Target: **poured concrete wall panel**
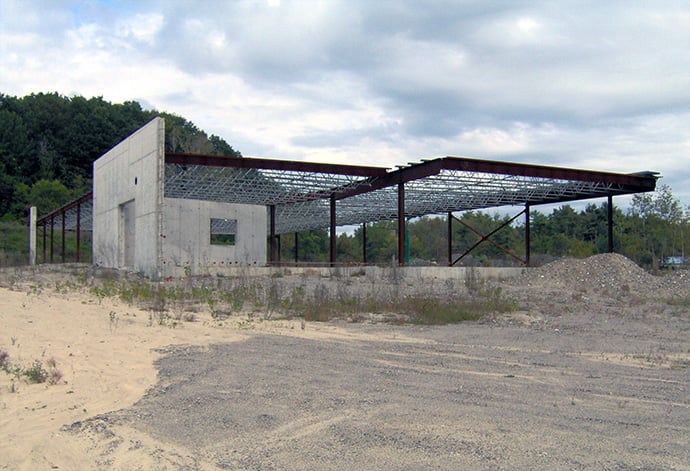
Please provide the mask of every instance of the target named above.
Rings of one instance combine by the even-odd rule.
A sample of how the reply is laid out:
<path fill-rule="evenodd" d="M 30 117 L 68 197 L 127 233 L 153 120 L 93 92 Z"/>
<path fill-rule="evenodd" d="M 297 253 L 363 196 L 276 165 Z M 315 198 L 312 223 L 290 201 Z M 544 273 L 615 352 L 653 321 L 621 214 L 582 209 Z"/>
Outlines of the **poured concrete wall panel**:
<path fill-rule="evenodd" d="M 175 274 L 177 268 L 182 267 L 194 274 L 204 274 L 210 268 L 219 268 L 231 266 L 266 265 L 267 211 L 265 206 L 259 206 L 173 198 L 164 198 L 163 246 L 163 274 Z M 236 221 L 236 232 L 233 245 L 211 244 L 211 219 Z"/>
<path fill-rule="evenodd" d="M 98 266 L 135 270 L 152 277 L 160 277 L 162 248 L 160 244 L 162 221 L 164 147 L 164 119 L 155 118 L 94 162 L 93 169 L 93 260 Z"/>

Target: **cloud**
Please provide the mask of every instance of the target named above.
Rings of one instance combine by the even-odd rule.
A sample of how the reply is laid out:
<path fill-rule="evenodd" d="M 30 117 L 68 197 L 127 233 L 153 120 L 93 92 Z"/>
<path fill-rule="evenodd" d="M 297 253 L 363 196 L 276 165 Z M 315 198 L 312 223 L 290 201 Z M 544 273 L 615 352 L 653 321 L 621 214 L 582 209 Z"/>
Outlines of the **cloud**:
<path fill-rule="evenodd" d="M 138 99 L 149 106 L 183 115 L 207 131 L 222 136 L 246 155 L 393 166 L 431 156 L 462 155 L 618 171 L 660 170 L 667 181 L 690 202 L 690 182 L 684 170 L 689 165 L 690 79 L 690 7 L 679 1 L 632 4 L 563 1 L 467 2 L 448 1 L 414 2 L 259 0 L 204 2 L 147 0 L 136 2 L 62 2 L 4 0 L 0 5 L 0 92 L 20 95 L 40 91 L 101 95 L 112 101 Z"/>

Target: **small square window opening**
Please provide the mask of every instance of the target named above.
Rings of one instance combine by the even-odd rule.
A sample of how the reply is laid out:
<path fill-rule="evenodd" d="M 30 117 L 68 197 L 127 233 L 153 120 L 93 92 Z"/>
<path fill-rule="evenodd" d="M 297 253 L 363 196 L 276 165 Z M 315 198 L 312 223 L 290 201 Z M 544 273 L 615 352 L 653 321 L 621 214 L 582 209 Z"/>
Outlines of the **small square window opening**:
<path fill-rule="evenodd" d="M 229 219 L 211 218 L 210 223 L 210 245 L 220 245 L 233 246 L 236 244 L 237 224 L 237 220 L 233 219 Z"/>

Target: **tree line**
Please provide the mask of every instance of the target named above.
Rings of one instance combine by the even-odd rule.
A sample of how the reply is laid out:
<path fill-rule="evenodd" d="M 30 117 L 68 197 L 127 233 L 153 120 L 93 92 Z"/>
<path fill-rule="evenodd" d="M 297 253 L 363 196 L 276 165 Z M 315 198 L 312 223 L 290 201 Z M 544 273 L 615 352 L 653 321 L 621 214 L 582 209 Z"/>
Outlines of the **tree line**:
<path fill-rule="evenodd" d="M 92 162 L 157 115 L 166 120 L 166 151 L 187 152 L 240 156 L 227 142 L 215 135 L 210 136 L 182 117 L 169 113 L 143 109 L 137 101 L 127 101 L 121 104 L 112 104 L 101 97 L 63 96 L 56 93 L 41 93 L 20 97 L 9 96 L 0 93 L 0 221 L 25 220 L 27 208 L 32 205 L 39 207 L 39 217 L 82 195 L 91 191 Z"/>
<path fill-rule="evenodd" d="M 667 185 L 661 185 L 656 192 L 634 195 L 630 207 L 625 211 L 613 205 L 613 250 L 648 268 L 657 269 L 671 262 L 678 263 L 686 259 L 690 243 L 690 208 L 684 208 Z M 584 257 L 608 252 L 608 204 L 589 203 L 579 212 L 567 203 L 554 209 L 548 214 L 534 210 L 530 212 L 530 262 L 537 265 L 561 257 Z M 486 235 L 505 223 L 504 228 L 495 233 L 491 238 L 497 245 L 482 241 L 465 257 L 458 261 L 459 265 L 481 266 L 495 265 L 504 266 L 518 265 L 525 257 L 525 221 L 518 219 L 510 224 L 511 215 L 478 211 L 469 211 L 456 215 L 451 227 L 451 258 L 454 262 L 483 238 L 476 232 Z M 448 224 L 446 216 L 426 216 L 407 221 L 409 264 L 448 264 Z M 366 228 L 366 262 L 376 264 L 398 263 L 397 221 L 369 223 Z M 330 259 L 330 238 L 327 230 L 315 230 L 297 234 L 298 261 L 324 263 Z M 365 253 L 363 246 L 365 229 L 360 226 L 351 231 L 338 234 L 336 248 L 338 263 L 361 263 Z M 281 262 L 293 262 L 295 253 L 295 235 L 281 235 L 280 246 Z"/>
<path fill-rule="evenodd" d="M 157 115 L 166 120 L 166 151 L 242 156 L 219 136 L 209 135 L 184 118 L 170 113 L 146 110 L 135 100 L 113 105 L 100 97 L 63 96 L 56 93 L 39 93 L 17 98 L 0 93 L 0 265 L 7 263 L 7 253 L 19 253 L 18 259 L 25 260 L 27 207 L 38 206 L 40 217 L 90 191 L 93 161 Z M 631 258 L 643 266 L 657 268 L 673 257 L 685 258 L 687 242 L 690 238 L 688 223 L 690 208 L 684 208 L 668 186 L 662 185 L 656 192 L 634 195 L 630 206 L 626 211 L 613 207 L 614 250 Z M 537 263 L 555 257 L 568 256 L 583 257 L 605 252 L 608 248 L 607 223 L 607 208 L 605 204 L 589 204 L 580 211 L 564 204 L 548 214 L 533 210 L 530 216 L 532 261 Z M 448 261 L 447 219 L 440 216 L 427 216 L 407 221 L 409 263 L 446 265 Z M 511 216 L 481 211 L 469 211 L 454 216 L 465 224 L 454 221 L 452 225 L 452 255 L 454 260 L 477 242 L 479 237 L 469 227 L 485 235 L 510 220 Z M 297 238 L 300 262 L 328 262 L 330 253 L 327 229 L 281 236 L 281 257 L 283 261 L 293 261 Z M 366 263 L 389 264 L 397 257 L 397 221 L 382 221 L 366 225 Z M 361 263 L 363 256 L 363 226 L 337 236 L 337 261 L 341 263 Z M 517 263 L 515 259 L 492 244 L 482 243 L 459 263 L 470 265 L 509 265 Z M 491 237 L 497 244 L 520 257 L 525 255 L 524 221 L 517 219 Z"/>

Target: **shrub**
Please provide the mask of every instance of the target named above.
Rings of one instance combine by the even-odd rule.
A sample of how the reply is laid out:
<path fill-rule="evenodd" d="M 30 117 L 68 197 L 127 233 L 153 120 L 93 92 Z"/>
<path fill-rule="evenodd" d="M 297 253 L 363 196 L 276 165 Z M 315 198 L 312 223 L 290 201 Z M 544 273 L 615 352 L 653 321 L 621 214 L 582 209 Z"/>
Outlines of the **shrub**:
<path fill-rule="evenodd" d="M 35 360 L 32 366 L 22 371 L 21 375 L 25 377 L 29 383 L 42 383 L 46 382 L 49 376 L 49 372 L 44 368 L 40 360 Z"/>

